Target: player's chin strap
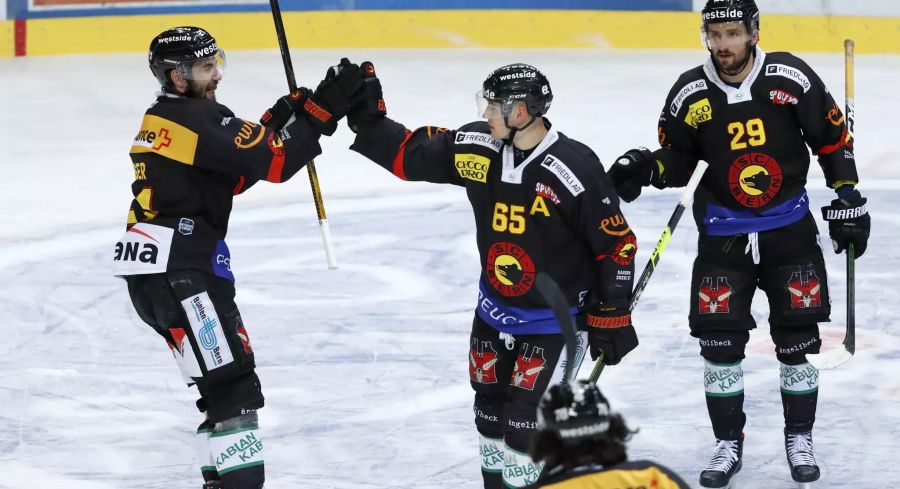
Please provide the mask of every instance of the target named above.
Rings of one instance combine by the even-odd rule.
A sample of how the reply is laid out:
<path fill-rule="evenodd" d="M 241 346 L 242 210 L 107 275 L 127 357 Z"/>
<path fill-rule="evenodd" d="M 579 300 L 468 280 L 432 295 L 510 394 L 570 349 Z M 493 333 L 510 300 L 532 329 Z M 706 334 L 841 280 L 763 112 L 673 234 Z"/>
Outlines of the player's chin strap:
<path fill-rule="evenodd" d="M 503 139 L 504 144 L 508 145 L 512 145 L 513 140 L 518 130 L 524 130 L 531 126 L 535 121 L 537 116 L 532 114 L 530 121 L 523 126 L 518 128 L 516 127 L 510 126 L 508 118 L 509 114 L 504 117 L 504 124 L 506 128 L 511 129 L 508 137 Z"/>

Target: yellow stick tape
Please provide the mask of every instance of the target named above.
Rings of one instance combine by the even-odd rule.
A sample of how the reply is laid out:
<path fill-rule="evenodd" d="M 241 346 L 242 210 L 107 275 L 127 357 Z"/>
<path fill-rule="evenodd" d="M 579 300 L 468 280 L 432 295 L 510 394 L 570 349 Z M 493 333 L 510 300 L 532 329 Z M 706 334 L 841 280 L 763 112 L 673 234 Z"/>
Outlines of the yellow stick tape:
<path fill-rule="evenodd" d="M 340 11 L 282 12 L 290 45 L 296 49 L 335 48 L 556 48 L 699 49 L 700 14 L 688 12 L 641 12 L 562 10 L 502 10 L 503 22 L 497 22 L 499 11 L 482 10 L 392 11 Z M 276 49 L 277 45 L 270 12 L 244 13 L 120 16 L 38 19 L 28 21 L 28 55 L 145 51 L 155 34 L 175 25 L 197 25 L 208 29 L 225 49 Z M 761 30 L 761 44 L 766 50 L 815 51 L 841 51 L 843 38 L 855 38 L 859 53 L 900 53 L 900 18 L 763 15 Z M 0 53 L 7 51 L 5 41 Z"/>

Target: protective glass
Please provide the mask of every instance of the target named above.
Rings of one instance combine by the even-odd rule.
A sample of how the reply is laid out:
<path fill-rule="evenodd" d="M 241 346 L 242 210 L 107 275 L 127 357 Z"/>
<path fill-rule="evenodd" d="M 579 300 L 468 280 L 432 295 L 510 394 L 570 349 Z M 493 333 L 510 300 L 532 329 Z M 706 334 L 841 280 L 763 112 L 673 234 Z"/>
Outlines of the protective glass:
<path fill-rule="evenodd" d="M 712 50 L 727 48 L 744 45 L 752 40 L 752 34 L 743 22 L 729 22 L 723 23 L 709 24 L 702 27 L 700 35 L 701 44 L 707 49 Z"/>
<path fill-rule="evenodd" d="M 191 63 L 181 63 L 176 68 L 179 75 L 185 80 L 204 81 L 209 81 L 216 77 L 223 78 L 225 74 L 227 63 L 224 51 L 219 48 L 213 56 L 202 58 Z"/>
<path fill-rule="evenodd" d="M 502 101 L 494 99 L 488 99 L 483 89 L 476 92 L 476 98 L 477 116 L 486 119 L 491 117 L 504 115 L 504 109 L 506 109 L 507 115 L 511 110 L 513 102 L 511 101 Z"/>

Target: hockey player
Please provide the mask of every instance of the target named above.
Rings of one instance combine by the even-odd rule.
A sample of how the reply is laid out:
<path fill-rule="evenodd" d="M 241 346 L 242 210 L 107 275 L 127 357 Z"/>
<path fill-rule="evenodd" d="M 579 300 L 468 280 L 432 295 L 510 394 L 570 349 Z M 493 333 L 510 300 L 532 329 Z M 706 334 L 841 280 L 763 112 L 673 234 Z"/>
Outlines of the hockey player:
<path fill-rule="evenodd" d="M 619 210 L 617 198 L 597 157 L 589 148 L 554 129 L 545 117 L 553 96 L 545 75 L 529 64 L 512 64 L 497 69 L 488 76 L 477 96 L 479 112 L 486 120 L 467 124 L 455 130 L 426 126 L 412 131 L 385 116 L 380 83 L 370 63 L 362 63 L 366 77 L 366 102 L 348 114 L 348 124 L 358 133 L 351 148 L 404 180 L 450 184 L 465 188 L 475 216 L 477 244 L 481 262 L 478 299 L 470 339 L 468 358 L 471 385 L 475 392 L 475 423 L 481 438 L 482 471 L 485 488 L 522 487 L 536 480 L 541 468 L 527 457 L 528 441 L 535 428 L 536 407 L 547 387 L 563 379 L 564 342 L 553 314 L 534 287 L 535 275 L 544 270 L 560 284 L 581 327 L 580 344 L 587 338 L 592 357 L 603 351 L 608 364 L 615 364 L 638 344 L 628 308 L 636 248 L 635 236 Z"/>
<path fill-rule="evenodd" d="M 757 286 L 768 295 L 770 332 L 781 367 L 780 372 L 786 454 L 793 480 L 804 483 L 819 479 L 812 441 L 818 390 L 818 371 L 805 360 L 805 355 L 820 351 L 819 322 L 829 321 L 830 303 L 824 261 L 805 186 L 811 158 L 807 146 L 817 157 L 828 184 L 838 195 L 823 211 L 836 252 L 840 253 L 853 243 L 857 257 L 865 253 L 870 224 L 865 200 L 855 188 L 858 179 L 852 146 L 843 114 L 817 74 L 804 61 L 786 52 L 765 53 L 759 46 L 759 12 L 753 0 L 709 0 L 702 10 L 702 38 L 711 55 L 705 63 L 682 74 L 669 93 L 659 120 L 658 137 L 661 148 L 651 152 L 644 148 L 630 150 L 611 168 L 610 175 L 621 198 L 630 202 L 639 196 L 642 186 L 683 187 L 699 159 L 710 164 L 698 190 L 693 209 L 699 231 L 698 254 L 693 267 L 689 318 L 691 334 L 699 339 L 701 357 L 705 358 L 705 385 L 707 406 L 717 444 L 713 458 L 699 477 L 702 487 L 725 488 L 742 463 L 744 382 L 741 367 L 750 330 L 756 327 L 749 307 Z"/>
<path fill-rule="evenodd" d="M 584 380 L 557 384 L 551 387 L 541 400 L 537 412 L 537 431 L 533 437 L 530 453 L 534 460 L 544 464 L 544 470 L 539 480 L 531 488 L 536 489 L 542 487 L 558 489 L 622 488 L 689 489 L 688 485 L 676 474 L 661 465 L 647 461 L 627 461 L 625 444 L 634 432 L 628 429 L 621 415 L 610 411 L 609 404 L 596 385 Z"/>
<path fill-rule="evenodd" d="M 236 117 L 228 108 L 216 102 L 216 90 L 224 72 L 224 54 L 208 31 L 195 27 L 177 27 L 162 32 L 150 43 L 149 66 L 162 88 L 155 102 L 146 112 L 130 152 L 134 170 L 133 195 L 125 234 L 115 246 L 115 274 L 126 278 L 130 297 L 139 316 L 165 339 L 188 385 L 196 384 L 200 395 L 197 407 L 207 416 L 197 431 L 205 489 L 260 489 L 264 484 L 263 443 L 256 412 L 265 403 L 255 368 L 253 348 L 235 302 L 234 276 L 225 239 L 233 198 L 261 180 L 278 183 L 290 178 L 321 151 L 318 138 L 332 134 L 348 103 L 345 97 L 362 87 L 362 74 L 358 67 L 345 60 L 338 70 L 333 69 L 314 93 L 304 87 L 294 94 L 281 97 L 264 116 L 262 125 Z"/>

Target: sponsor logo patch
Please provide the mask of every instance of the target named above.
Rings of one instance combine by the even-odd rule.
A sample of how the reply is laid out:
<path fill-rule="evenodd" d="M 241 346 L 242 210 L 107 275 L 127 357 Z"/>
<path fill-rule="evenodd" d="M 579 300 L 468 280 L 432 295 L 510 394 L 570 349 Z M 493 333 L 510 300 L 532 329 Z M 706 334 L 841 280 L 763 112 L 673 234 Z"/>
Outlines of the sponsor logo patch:
<path fill-rule="evenodd" d="M 234 143 L 238 149 L 247 149 L 255 147 L 263 138 L 266 129 L 262 126 L 253 122 L 241 119 L 242 125 L 234 139 Z"/>
<path fill-rule="evenodd" d="M 606 234 L 614 236 L 623 236 L 627 234 L 631 231 L 623 216 L 620 213 L 612 216 L 602 219 L 599 228 Z"/>
<path fill-rule="evenodd" d="M 789 105 L 787 104 L 798 105 L 798 98 L 789 92 L 779 89 L 774 89 L 776 90 L 771 90 L 769 95 L 772 102 L 777 105 Z"/>
<path fill-rule="evenodd" d="M 684 121 L 685 123 L 694 128 L 698 128 L 699 124 L 712 120 L 712 109 L 708 98 L 704 98 L 690 105 Z"/>
<path fill-rule="evenodd" d="M 584 191 L 584 187 L 580 181 L 570 169 L 563 162 L 552 155 L 548 154 L 540 165 L 549 170 L 556 175 L 561 182 L 565 185 L 574 196 L 577 196 Z"/>
<path fill-rule="evenodd" d="M 493 150 L 494 151 L 499 153 L 503 146 L 503 142 L 493 138 L 488 134 L 477 132 L 458 132 L 456 135 L 455 144 L 476 144 Z"/>
<path fill-rule="evenodd" d="M 537 195 L 548 199 L 556 205 L 560 204 L 559 198 L 555 190 L 550 186 L 546 184 L 541 182 L 537 182 L 535 190 Z"/>
<path fill-rule="evenodd" d="M 191 325 L 191 329 L 197 342 L 200 347 L 201 355 L 207 371 L 210 371 L 228 364 L 234 360 L 225 335 L 223 328 L 208 294 L 205 291 L 181 301 L 182 306 L 185 311 Z"/>
<path fill-rule="evenodd" d="M 461 178 L 484 183 L 486 183 L 487 176 L 491 162 L 489 158 L 471 153 L 459 153 L 455 155 L 455 167 Z"/>
<path fill-rule="evenodd" d="M 146 114 L 143 119 L 141 128 L 135 137 L 130 152 L 134 153 L 143 153 L 152 152 L 187 165 L 193 165 L 198 139 L 198 134 L 179 124 L 157 116 Z"/>
<path fill-rule="evenodd" d="M 794 81 L 800 85 L 805 93 L 811 88 L 811 84 L 808 78 L 799 69 L 789 66 L 781 64 L 771 64 L 766 66 L 766 76 L 779 76 L 787 78 Z"/>
<path fill-rule="evenodd" d="M 827 118 L 830 123 L 835 126 L 840 126 L 844 123 L 845 119 L 839 108 L 834 104 L 829 110 L 827 114 Z"/>
<path fill-rule="evenodd" d="M 174 229 L 145 223 L 137 223 L 130 228 L 115 245 L 114 256 L 114 275 L 119 276 L 160 273 L 166 272 L 167 268 Z"/>
<path fill-rule="evenodd" d="M 700 90 L 708 90 L 707 82 L 703 79 L 699 79 L 689 83 L 680 89 L 670 106 L 670 112 L 672 116 L 677 116 L 686 98 L 691 94 Z"/>

